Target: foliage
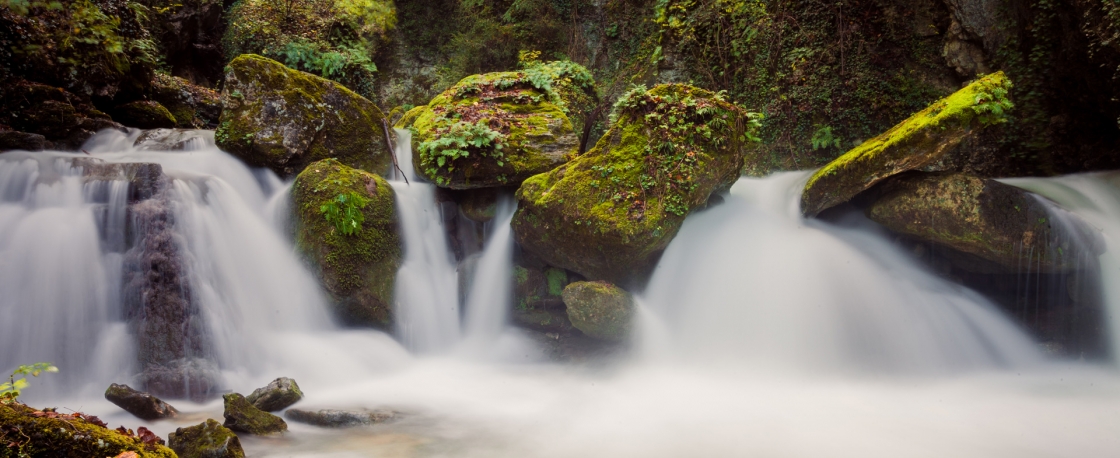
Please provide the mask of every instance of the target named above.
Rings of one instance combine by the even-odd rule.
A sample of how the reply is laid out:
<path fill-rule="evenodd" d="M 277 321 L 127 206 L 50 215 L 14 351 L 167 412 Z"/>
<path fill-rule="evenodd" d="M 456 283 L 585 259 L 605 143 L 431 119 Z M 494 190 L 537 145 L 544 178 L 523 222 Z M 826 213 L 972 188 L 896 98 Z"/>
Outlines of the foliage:
<path fill-rule="evenodd" d="M 470 156 L 472 150 L 476 154 L 489 155 L 495 159 L 499 167 L 504 166 L 502 149 L 505 136 L 489 127 L 489 120 L 479 120 L 474 123 L 459 121 L 449 125 L 437 126 L 431 139 L 420 143 L 418 150 L 421 156 L 421 165 L 429 176 L 434 176 L 440 185 L 447 184 L 447 178 L 441 176 L 440 171 L 451 172 L 455 170 L 453 161 Z"/>
<path fill-rule="evenodd" d="M 21 391 L 29 386 L 26 376 L 38 377 L 42 372 L 58 372 L 58 368 L 49 363 L 41 362 L 30 365 L 21 365 L 10 374 L 8 383 L 0 383 L 0 402 L 5 402 L 16 400 L 21 393 Z M 20 378 L 15 378 L 20 375 Z"/>
<path fill-rule="evenodd" d="M 1008 98 L 1008 92 L 1012 85 L 1010 80 L 1005 80 L 1006 84 L 998 86 L 979 92 L 974 99 L 974 105 L 970 108 L 977 114 L 982 125 L 990 125 L 1004 123 L 1008 121 L 1008 112 L 1015 106 Z"/>
<path fill-rule="evenodd" d="M 334 47 L 324 43 L 311 41 L 300 38 L 289 42 L 277 53 L 285 64 L 292 68 L 312 73 L 316 73 L 325 78 L 337 81 L 351 80 L 359 83 L 350 83 L 357 86 L 355 90 L 367 93 L 371 91 L 372 87 L 363 87 L 363 84 L 370 84 L 377 70 L 377 66 L 365 51 L 345 44 Z"/>
<path fill-rule="evenodd" d="M 346 193 L 340 193 L 332 200 L 320 206 L 320 211 L 328 223 L 333 224 L 342 235 L 353 235 L 360 231 L 365 218 L 362 210 L 369 204 L 369 199 L 354 191 Z"/>
<path fill-rule="evenodd" d="M 813 150 L 816 150 L 835 147 L 836 148 L 841 148 L 841 139 L 833 134 L 831 126 L 819 126 L 812 136 L 811 141 Z"/>

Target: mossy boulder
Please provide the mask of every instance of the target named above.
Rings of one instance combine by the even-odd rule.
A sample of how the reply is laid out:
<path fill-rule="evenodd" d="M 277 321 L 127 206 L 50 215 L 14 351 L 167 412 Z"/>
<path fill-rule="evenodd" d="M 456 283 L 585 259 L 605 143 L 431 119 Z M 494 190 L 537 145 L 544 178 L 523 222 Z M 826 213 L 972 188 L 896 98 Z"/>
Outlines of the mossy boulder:
<path fill-rule="evenodd" d="M 597 339 L 613 341 L 623 341 L 630 335 L 635 306 L 632 296 L 624 290 L 607 282 L 596 281 L 570 283 L 563 291 L 563 298 L 571 324 L 586 335 Z"/>
<path fill-rule="evenodd" d="M 217 127 L 222 108 L 220 94 L 211 89 L 193 84 L 182 78 L 161 73 L 156 73 L 152 83 L 151 98 L 166 107 L 176 121 L 176 127 L 185 128 L 213 128 Z"/>
<path fill-rule="evenodd" d="M 496 188 L 483 188 L 479 189 L 462 191 L 458 201 L 460 210 L 465 217 L 475 222 L 484 223 L 488 222 L 495 217 L 497 208 L 498 192 Z"/>
<path fill-rule="evenodd" d="M 246 400 L 243 395 L 236 393 L 231 393 L 223 396 L 224 402 L 224 414 L 225 421 L 223 425 L 231 430 L 256 435 L 269 435 L 287 431 L 287 423 L 281 418 L 258 409 Z"/>
<path fill-rule="evenodd" d="M 45 148 L 77 149 L 86 140 L 100 130 L 111 128 L 123 128 L 120 124 L 113 121 L 110 116 L 96 109 L 88 98 L 77 95 L 61 88 L 25 80 L 8 79 L 0 82 L 0 127 L 7 126 L 12 130 L 44 136 Z"/>
<path fill-rule="evenodd" d="M 937 171 L 953 170 L 952 152 L 962 141 L 985 127 L 1003 122 L 1005 111 L 1011 108 L 1011 104 L 1006 98 L 1012 83 L 1001 71 L 981 78 L 953 94 L 936 102 L 885 132 L 863 143 L 818 170 L 808 181 L 802 194 L 801 211 L 807 216 L 814 216 L 829 208 L 842 203 L 889 177 L 910 170 Z"/>
<path fill-rule="evenodd" d="M 303 394 L 294 380 L 286 377 L 281 377 L 269 383 L 267 386 L 254 390 L 246 399 L 256 407 L 261 410 L 271 412 L 281 410 L 290 406 L 302 399 Z"/>
<path fill-rule="evenodd" d="M 223 426 L 214 419 L 208 419 L 203 423 L 191 427 L 179 428 L 169 434 L 168 445 L 180 458 L 244 458 L 245 454 L 239 439 L 233 431 Z"/>
<path fill-rule="evenodd" d="M 115 456 L 132 451 L 137 458 L 175 458 L 176 454 L 170 449 L 153 440 L 145 442 L 140 437 L 108 429 L 105 424 L 95 417 L 79 413 L 63 414 L 50 409 L 41 411 L 16 402 L 0 403 L 0 457 L 55 457 L 78 458 Z"/>
<path fill-rule="evenodd" d="M 147 100 L 140 100 L 131 102 L 118 106 L 113 110 L 114 118 L 125 126 L 143 129 L 172 128 L 176 126 L 178 122 L 168 109 L 158 102 Z"/>
<path fill-rule="evenodd" d="M 298 250 L 310 261 L 335 305 L 336 316 L 345 324 L 386 328 L 390 325 L 395 275 L 403 257 L 393 191 L 388 182 L 374 174 L 348 167 L 336 160 L 328 159 L 311 164 L 297 178 L 293 186 L 296 244 Z M 356 221 L 352 218 L 343 221 L 343 228 L 327 219 L 324 209 L 331 207 L 360 213 L 362 220 L 349 235 L 343 231 L 345 225 Z M 354 204 L 339 202 L 340 195 Z"/>
<path fill-rule="evenodd" d="M 514 307 L 510 315 L 514 323 L 525 328 L 546 332 L 565 334 L 575 331 L 567 315 L 562 298 L 563 288 L 569 284 L 570 278 L 565 270 L 552 267 L 538 268 L 515 265 L 513 270 L 514 280 Z"/>
<path fill-rule="evenodd" d="M 518 209 L 512 222 L 518 244 L 550 265 L 573 271 L 593 280 L 608 280 L 618 284 L 641 282 L 662 250 L 667 246 L 689 213 L 706 205 L 713 194 L 727 189 L 737 180 L 742 163 L 741 150 L 748 121 L 746 112 L 711 92 L 686 85 L 673 84 L 629 92 L 619 104 L 610 129 L 592 149 L 557 169 L 527 179 L 517 191 Z"/>
<path fill-rule="evenodd" d="M 548 171 L 566 162 L 578 153 L 580 132 L 575 129 L 559 93 L 566 74 L 531 73 L 527 71 L 501 72 L 468 76 L 432 100 L 412 121 L 415 169 L 424 177 L 441 187 L 463 189 L 494 187 L 514 185 L 533 175 Z"/>
<path fill-rule="evenodd" d="M 1086 225 L 1072 215 L 1061 215 L 1069 224 L 1057 221 L 1040 198 L 1024 190 L 992 180 L 963 174 L 944 175 L 918 175 L 898 176 L 883 185 L 883 195 L 867 208 L 867 215 L 890 230 L 977 256 L 1001 266 L 1005 272 L 1016 272 L 1024 269 L 1037 272 L 1054 272 L 1076 268 L 1082 264 L 1086 256 L 1095 256 L 1094 237 Z"/>
<path fill-rule="evenodd" d="M 151 421 L 166 418 L 172 418 L 178 415 L 178 411 L 173 407 L 160 399 L 150 394 L 136 390 L 127 385 L 112 383 L 104 395 L 106 399 L 130 413 L 144 420 Z"/>
<path fill-rule="evenodd" d="M 252 165 L 268 167 L 286 178 L 297 174 L 309 163 L 328 158 L 336 158 L 346 165 L 379 174 L 387 173 L 391 162 L 382 113 L 373 103 L 335 82 L 289 68 L 278 62 L 258 55 L 241 55 L 228 65 L 222 97 L 223 109 L 215 137 L 218 146 Z"/>
<path fill-rule="evenodd" d="M 405 129 L 411 127 L 420 114 L 424 112 L 427 108 L 427 106 L 416 106 L 403 113 L 399 119 L 394 124 L 394 128 L 398 128 Z"/>

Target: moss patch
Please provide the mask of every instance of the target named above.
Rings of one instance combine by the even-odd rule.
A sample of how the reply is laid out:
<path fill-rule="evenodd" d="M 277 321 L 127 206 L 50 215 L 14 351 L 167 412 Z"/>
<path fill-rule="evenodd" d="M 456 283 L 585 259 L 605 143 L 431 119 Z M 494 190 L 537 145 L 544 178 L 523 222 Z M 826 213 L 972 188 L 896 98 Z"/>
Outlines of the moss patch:
<path fill-rule="evenodd" d="M 588 336 L 599 339 L 615 341 L 625 340 L 630 334 L 634 311 L 633 299 L 628 292 L 607 282 L 595 281 L 591 282 L 575 282 L 564 288 L 563 299 L 572 325 Z"/>
<path fill-rule="evenodd" d="M 159 103 L 154 101 L 141 100 L 128 103 L 117 107 L 113 112 L 116 120 L 126 126 L 144 129 L 169 128 L 175 127 L 178 123 L 176 119 L 166 107 Z"/>
<path fill-rule="evenodd" d="M 171 449 L 155 443 L 143 443 L 140 438 L 109 429 L 95 417 L 78 414 L 62 414 L 52 411 L 40 411 L 16 402 L 0 404 L 0 458 L 32 456 L 79 458 L 113 456 L 129 451 L 134 452 L 141 458 L 173 458 L 177 455 Z"/>
<path fill-rule="evenodd" d="M 245 454 L 238 437 L 229 429 L 223 426 L 214 419 L 208 419 L 203 423 L 195 426 L 184 428 L 178 428 L 169 435 L 169 447 L 173 449 L 179 458 L 244 458 Z"/>
<path fill-rule="evenodd" d="M 281 418 L 260 410 L 255 407 L 246 400 L 243 395 L 237 393 L 223 394 L 225 423 L 222 425 L 234 431 L 258 435 L 269 435 L 287 431 L 287 423 Z"/>

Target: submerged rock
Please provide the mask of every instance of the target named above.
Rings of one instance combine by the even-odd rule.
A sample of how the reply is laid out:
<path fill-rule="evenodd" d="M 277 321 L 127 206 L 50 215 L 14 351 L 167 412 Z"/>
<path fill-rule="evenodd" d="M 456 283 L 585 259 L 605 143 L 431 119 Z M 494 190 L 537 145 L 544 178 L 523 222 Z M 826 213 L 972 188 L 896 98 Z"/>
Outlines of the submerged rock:
<path fill-rule="evenodd" d="M 223 426 L 214 419 L 208 419 L 203 423 L 191 427 L 179 428 L 169 434 L 168 442 L 171 449 L 175 451 L 179 458 L 244 458 L 245 454 L 239 439 L 231 430 Z"/>
<path fill-rule="evenodd" d="M 113 383 L 106 391 L 104 395 L 106 399 L 139 418 L 149 421 L 177 416 L 178 412 L 175 408 L 151 394 L 136 390 L 126 385 Z"/>
<path fill-rule="evenodd" d="M 223 110 L 215 138 L 218 146 L 252 165 L 268 167 L 283 177 L 289 177 L 299 173 L 310 162 L 335 157 L 348 166 L 379 174 L 387 173 L 391 163 L 383 115 L 373 103 L 335 82 L 286 67 L 278 62 L 258 55 L 241 55 L 229 63 L 222 95 Z"/>
<path fill-rule="evenodd" d="M 17 402 L 0 403 L 0 457 L 92 457 L 115 456 L 132 451 L 137 458 L 175 458 L 176 454 L 170 449 L 160 444 L 156 435 L 144 434 L 145 429 L 141 427 L 141 435 L 135 436 L 123 428 L 119 430 L 111 430 L 96 417 L 79 413 L 63 414 L 50 410 L 40 411 Z"/>
<path fill-rule="evenodd" d="M 616 122 L 592 149 L 559 168 L 527 179 L 517 191 L 518 209 L 512 224 L 519 245 L 551 265 L 574 271 L 590 279 L 604 279 L 620 284 L 640 283 L 690 212 L 706 205 L 712 195 L 727 189 L 737 180 L 742 163 L 741 138 L 748 121 L 746 112 L 711 92 L 689 86 L 673 84 L 627 94 L 619 104 Z"/>
<path fill-rule="evenodd" d="M 936 102 L 880 135 L 865 142 L 820 169 L 808 180 L 801 197 L 801 212 L 807 216 L 814 216 L 829 208 L 842 203 L 889 177 L 909 170 L 938 171 L 952 170 L 951 152 L 964 140 L 984 127 L 1003 122 L 1005 110 L 1012 108 L 1006 97 L 1012 84 L 1001 71 L 981 78 L 953 94 Z"/>
<path fill-rule="evenodd" d="M 1074 227 L 1065 227 L 1055 220 L 1039 197 L 1021 189 L 992 180 L 961 174 L 945 175 L 920 175 L 896 177 L 884 185 L 883 194 L 867 210 L 868 216 L 890 230 L 949 247 L 998 264 L 1011 273 L 1024 269 L 1036 272 L 1052 272 L 1080 268 L 1086 257 L 1098 254 L 1084 250 L 1094 250 L 1095 238 L 1088 226 L 1069 215 Z"/>
<path fill-rule="evenodd" d="M 624 290 L 607 282 L 597 281 L 574 282 L 563 289 L 563 300 L 572 325 L 589 337 L 613 341 L 623 341 L 629 336 L 635 307 L 632 296 Z"/>
<path fill-rule="evenodd" d="M 259 409 L 270 412 L 282 410 L 298 402 L 303 396 L 303 394 L 294 380 L 286 377 L 281 377 L 271 382 L 265 387 L 255 390 L 245 399 Z"/>
<path fill-rule="evenodd" d="M 258 435 L 267 435 L 287 431 L 287 425 L 282 418 L 260 410 L 248 402 L 241 394 L 235 393 L 223 395 L 224 403 L 224 426 L 234 431 Z"/>
<path fill-rule="evenodd" d="M 296 247 L 310 261 L 323 285 L 332 298 L 336 315 L 343 324 L 387 328 L 391 322 L 393 289 L 397 270 L 401 263 L 402 251 L 393 191 L 388 182 L 376 175 L 349 167 L 332 158 L 311 164 L 297 178 L 292 188 L 293 197 Z"/>
<path fill-rule="evenodd" d="M 126 126 L 144 129 L 169 128 L 175 127 L 178 123 L 175 118 L 168 109 L 158 102 L 147 100 L 140 100 L 127 103 L 116 107 L 113 111 L 115 119 Z"/>
<path fill-rule="evenodd" d="M 396 412 L 384 409 L 372 410 L 360 410 L 354 411 L 326 409 L 315 411 L 296 409 L 290 409 L 285 412 L 285 416 L 292 421 L 324 427 L 353 427 L 385 422 L 395 418 Z"/>

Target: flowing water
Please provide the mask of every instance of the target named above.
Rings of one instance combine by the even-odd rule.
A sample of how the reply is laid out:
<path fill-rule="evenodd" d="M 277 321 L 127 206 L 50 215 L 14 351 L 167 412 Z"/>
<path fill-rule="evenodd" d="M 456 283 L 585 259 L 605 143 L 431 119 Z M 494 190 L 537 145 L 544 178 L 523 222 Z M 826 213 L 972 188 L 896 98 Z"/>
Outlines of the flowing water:
<path fill-rule="evenodd" d="M 512 201 L 504 202 L 492 225 L 461 312 L 454 265 L 430 184 L 395 182 L 406 256 L 397 285 L 398 328 L 392 336 L 375 331 L 337 329 L 329 319 L 323 295 L 294 252 L 284 230 L 287 187 L 266 172 L 252 171 L 214 147 L 205 132 L 184 151 L 152 151 L 132 146 L 136 135 L 102 134 L 85 147 L 94 157 L 109 162 L 157 162 L 171 181 L 172 241 L 182 254 L 187 286 L 204 322 L 205 354 L 219 366 L 222 387 L 245 393 L 281 375 L 296 378 L 306 395 L 299 408 L 394 408 L 401 420 L 368 428 L 325 430 L 293 423 L 284 437 L 243 439 L 250 456 L 589 456 L 946 457 L 1107 456 L 1120 449 L 1120 380 L 1113 366 L 1047 359 L 1024 332 L 979 294 L 932 275 L 858 214 L 835 223 L 803 220 L 796 209 L 803 172 L 740 180 L 723 203 L 689 217 L 660 262 L 640 301 L 638 328 L 627 358 L 599 363 L 553 363 L 542 360 L 530 342 L 506 325 L 509 297 Z M 146 424 L 160 434 L 221 414 L 221 402 L 173 402 L 187 415 L 174 421 L 142 423 L 99 397 L 109 382 L 129 381 L 137 350 L 124 319 L 121 272 L 129 247 L 126 188 L 121 179 L 89 180 L 74 162 L 85 154 L 12 152 L 0 155 L 0 368 L 36 361 L 55 361 L 64 372 L 36 379 L 24 397 L 33 405 L 52 405 L 98 414 L 113 426 Z M 1120 194 L 1111 176 L 1093 175 L 1013 182 L 1048 196 L 1098 227 L 1109 245 L 1120 232 Z M 1102 256 L 1103 285 L 1120 285 L 1120 265 L 1109 252 Z M 399 141 L 398 155 L 406 156 L 408 141 Z M 1120 295 L 1108 290 L 1108 303 L 1116 304 Z"/>

